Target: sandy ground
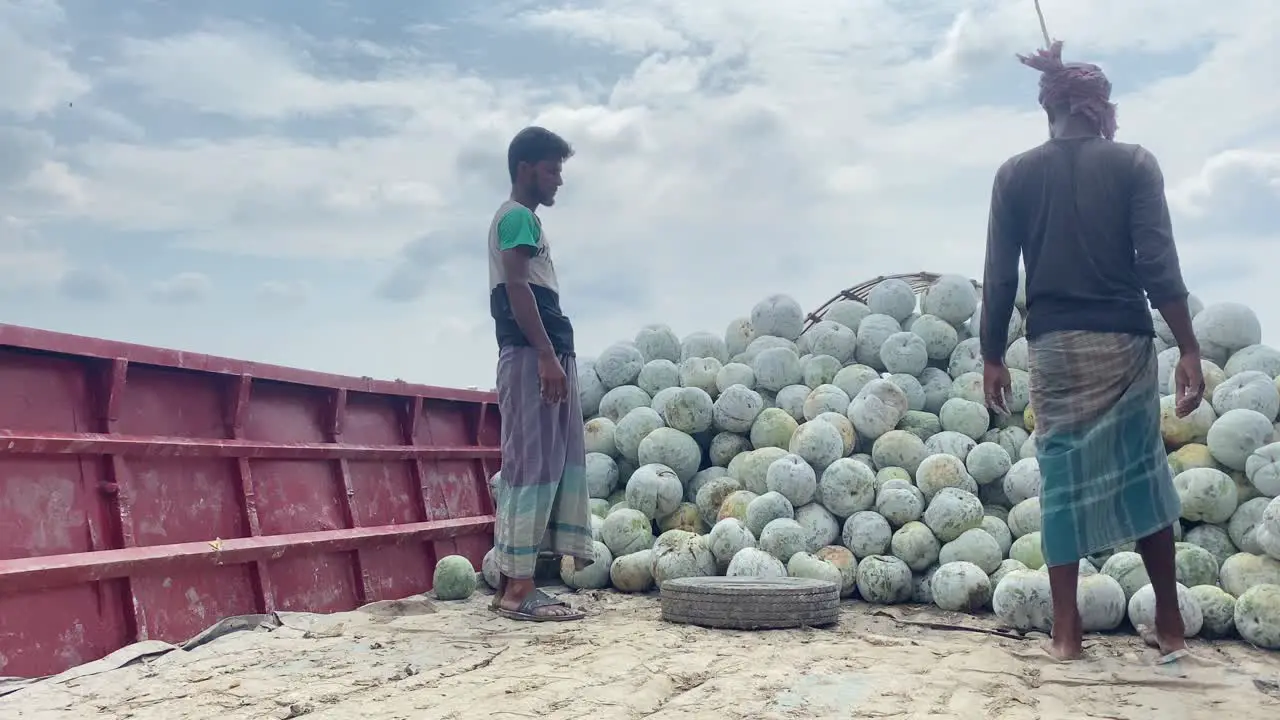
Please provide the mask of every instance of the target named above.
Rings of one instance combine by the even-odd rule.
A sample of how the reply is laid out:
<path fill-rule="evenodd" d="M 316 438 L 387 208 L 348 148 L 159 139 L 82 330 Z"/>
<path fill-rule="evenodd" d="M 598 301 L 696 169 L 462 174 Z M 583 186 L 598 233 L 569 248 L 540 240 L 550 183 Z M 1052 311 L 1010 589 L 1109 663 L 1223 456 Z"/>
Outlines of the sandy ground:
<path fill-rule="evenodd" d="M 47 681 L 0 699 L 0 718 L 11 719 L 260 720 L 271 718 L 412 720 L 619 718 L 705 719 L 722 718 L 962 718 L 1010 720 L 1066 718 L 1280 719 L 1280 654 L 1255 650 L 1238 643 L 1195 643 L 1197 653 L 1216 662 L 1154 667 L 1154 653 L 1130 635 L 1091 637 L 1087 660 L 1060 666 L 1038 651 L 1039 639 L 999 636 L 992 620 L 912 607 L 879 608 L 859 603 L 847 603 L 837 628 L 765 632 L 716 631 L 663 623 L 656 597 L 590 591 L 572 598 L 591 615 L 580 623 L 545 624 L 515 623 L 488 612 L 486 594 L 455 604 L 416 599 L 373 611 L 326 615 L 290 614 L 277 629 L 234 633 L 191 651 L 173 652 L 96 676 Z"/>

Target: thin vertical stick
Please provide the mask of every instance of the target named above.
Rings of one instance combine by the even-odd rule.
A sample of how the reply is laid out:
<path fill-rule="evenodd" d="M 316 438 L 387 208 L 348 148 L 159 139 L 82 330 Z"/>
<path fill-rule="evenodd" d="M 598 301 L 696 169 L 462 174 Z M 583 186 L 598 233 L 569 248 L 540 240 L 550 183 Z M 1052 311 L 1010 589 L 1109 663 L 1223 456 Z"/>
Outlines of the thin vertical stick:
<path fill-rule="evenodd" d="M 1044 15 L 1041 7 L 1040 0 L 1034 0 L 1034 3 L 1040 26 L 1045 43 L 1045 49 L 1048 50 L 1052 45 L 1052 41 L 1050 37 Z"/>

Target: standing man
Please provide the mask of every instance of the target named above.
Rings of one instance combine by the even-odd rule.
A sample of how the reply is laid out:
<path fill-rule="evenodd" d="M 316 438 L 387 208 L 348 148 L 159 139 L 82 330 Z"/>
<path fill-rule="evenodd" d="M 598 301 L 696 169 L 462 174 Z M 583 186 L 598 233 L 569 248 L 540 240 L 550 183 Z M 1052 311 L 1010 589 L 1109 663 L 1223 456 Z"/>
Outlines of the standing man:
<path fill-rule="evenodd" d="M 585 469 L 585 448 L 575 360 L 573 327 L 560 308 L 558 285 L 547 236 L 535 211 L 554 204 L 564 162 L 574 154 L 566 140 L 541 127 L 528 127 L 515 136 L 508 148 L 508 165 L 512 186 L 510 198 L 500 206 L 490 225 L 488 243 L 491 316 L 495 323 L 498 347 L 497 386 L 501 416 L 502 485 L 496 501 L 495 552 L 501 578 L 494 602 L 495 611 L 514 620 L 559 621 L 580 619 L 582 615 L 534 586 L 534 571 L 540 551 L 548 549 L 560 555 L 575 557 L 581 570 L 593 559 Z"/>
<path fill-rule="evenodd" d="M 981 336 L 987 404 L 1006 414 L 1010 380 L 1004 359 L 1017 286 L 1019 255 L 1025 261 L 1032 407 L 1036 410 L 1037 453 L 1042 477 L 1042 549 L 1049 571 L 1054 610 L 1053 637 L 1045 647 L 1058 661 L 1078 658 L 1082 652 L 1082 627 L 1077 605 L 1078 561 L 1085 556 L 1136 540 L 1157 599 L 1154 628 L 1139 629 L 1166 656 L 1186 649 L 1176 591 L 1173 526 L 1181 513 L 1160 433 L 1160 394 L 1150 303 L 1167 321 L 1182 354 L 1175 370 L 1177 415 L 1185 416 L 1200 406 L 1204 390 L 1200 358 L 1174 242 L 1161 171 L 1154 156 L 1142 146 L 1115 142 L 1115 107 L 1110 101 L 1111 84 L 1095 64 L 1062 64 L 1060 41 L 1021 62 L 1041 72 L 1039 101 L 1049 117 L 1050 140 L 1005 162 L 997 171 L 992 194 L 986 255 Z"/>

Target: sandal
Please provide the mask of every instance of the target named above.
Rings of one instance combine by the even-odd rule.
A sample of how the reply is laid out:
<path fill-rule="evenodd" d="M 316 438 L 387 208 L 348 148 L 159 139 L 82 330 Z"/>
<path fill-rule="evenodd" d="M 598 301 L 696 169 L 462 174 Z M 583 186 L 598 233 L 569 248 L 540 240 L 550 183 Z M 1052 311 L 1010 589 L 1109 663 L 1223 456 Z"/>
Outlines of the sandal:
<path fill-rule="evenodd" d="M 549 607 L 558 607 L 571 608 L 567 603 L 549 595 L 540 589 L 534 589 L 515 611 L 496 606 L 495 611 L 500 615 L 509 619 L 520 621 L 539 622 L 558 622 L 580 620 L 586 616 L 577 610 L 567 614 L 557 614 L 549 615 L 536 613 L 538 609 Z"/>

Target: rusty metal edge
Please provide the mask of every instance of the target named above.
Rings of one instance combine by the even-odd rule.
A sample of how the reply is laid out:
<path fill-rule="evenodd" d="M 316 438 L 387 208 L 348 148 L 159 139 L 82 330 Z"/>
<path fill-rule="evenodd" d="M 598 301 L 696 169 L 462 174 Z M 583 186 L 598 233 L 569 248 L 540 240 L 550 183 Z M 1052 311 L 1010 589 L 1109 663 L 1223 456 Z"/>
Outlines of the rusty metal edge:
<path fill-rule="evenodd" d="M 341 552 L 382 546 L 431 541 L 492 532 L 495 517 L 486 515 L 467 518 L 384 526 L 241 538 L 140 547 L 7 560 L 0 560 L 0 596 L 89 582 L 116 579 L 139 575 L 277 560 L 286 556 Z"/>
<path fill-rule="evenodd" d="M 121 457 L 207 457 L 224 458 L 322 460 L 352 459 L 375 460 L 454 460 L 501 459 L 501 448 L 489 446 L 353 445 L 341 443 L 277 443 L 249 440 L 145 436 L 122 436 L 105 433 L 48 433 L 36 434 L 0 429 L 0 457 L 8 455 L 109 455 Z"/>
<path fill-rule="evenodd" d="M 411 397 L 416 396 L 438 400 L 479 403 L 497 403 L 496 393 L 491 391 L 470 390 L 349 376 L 261 363 L 158 347 L 135 344 L 0 323 L 0 345 L 41 352 L 105 359 L 124 358 L 139 364 L 227 375 L 252 375 L 255 379 L 342 389 L 365 393 Z"/>

